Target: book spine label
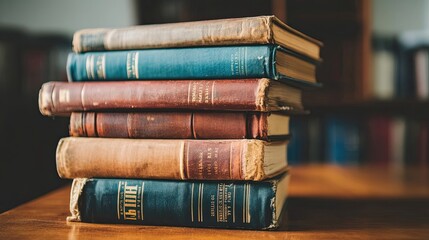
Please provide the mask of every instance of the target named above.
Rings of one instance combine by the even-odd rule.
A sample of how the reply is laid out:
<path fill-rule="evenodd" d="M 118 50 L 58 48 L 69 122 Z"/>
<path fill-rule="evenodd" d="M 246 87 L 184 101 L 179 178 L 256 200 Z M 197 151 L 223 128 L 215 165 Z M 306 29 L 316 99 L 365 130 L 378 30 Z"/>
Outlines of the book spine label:
<path fill-rule="evenodd" d="M 267 113 L 220 112 L 156 112 L 120 113 L 72 112 L 70 119 L 70 135 L 78 137 L 98 137 L 121 138 L 143 138 L 166 139 L 238 139 L 251 138 L 267 140 L 267 125 L 260 122 L 266 122 Z"/>
<path fill-rule="evenodd" d="M 245 173 L 242 172 L 242 165 L 245 165 L 245 161 L 242 157 L 243 145 L 241 141 L 189 141 L 186 147 L 185 159 L 187 160 L 186 165 L 187 167 L 185 172 L 188 179 L 212 180 L 227 179 L 244 179 Z"/>
<path fill-rule="evenodd" d="M 274 182 L 255 182 L 251 183 L 245 182 L 199 182 L 150 180 L 110 179 L 88 179 L 80 191 L 72 191 L 79 195 L 71 198 L 77 197 L 77 206 L 80 220 L 84 222 L 107 223 L 122 223 L 150 225 L 208 227 L 265 229 L 272 225 L 273 220 L 275 192 Z"/>
<path fill-rule="evenodd" d="M 61 178 L 96 177 L 141 178 L 170 179 L 239 180 L 260 180 L 260 172 L 256 170 L 253 175 L 246 172 L 246 168 L 252 169 L 257 168 L 262 171 L 257 164 L 263 161 L 261 153 L 263 147 L 260 140 L 157 140 L 106 138 L 82 138 L 68 137 L 60 140 L 57 149 L 56 157 L 58 174 Z M 253 154 L 249 158 L 259 155 L 258 159 L 246 161 L 246 154 Z M 248 152 L 248 145 L 255 146 Z"/>
<path fill-rule="evenodd" d="M 86 82 L 78 83 L 56 82 L 50 82 L 43 84 L 39 94 L 39 108 L 42 114 L 49 116 L 52 115 L 67 115 L 74 111 L 86 111 L 117 110 L 130 109 L 134 110 L 155 109 L 179 109 L 202 110 L 227 110 L 250 111 L 266 111 L 267 109 L 265 98 L 267 89 L 269 85 L 268 79 L 244 79 L 236 80 L 232 79 L 227 81 L 223 80 L 196 80 L 168 81 L 130 81 L 120 82 L 118 81 L 98 83 Z"/>
<path fill-rule="evenodd" d="M 272 42 L 272 38 L 270 22 L 272 17 L 258 17 L 234 19 L 227 19 L 180 23 L 146 25 L 117 29 L 86 29 L 76 32 L 73 37 L 73 51 L 78 52 L 108 50 L 138 49 L 155 48 L 180 47 L 218 45 L 255 44 L 266 44 Z"/>
<path fill-rule="evenodd" d="M 274 47 L 270 45 L 257 45 L 253 46 L 237 46 L 215 47 L 184 48 L 162 49 L 154 49 L 127 51 L 93 52 L 80 54 L 70 53 L 67 64 L 68 77 L 70 81 L 93 81 L 116 80 L 157 79 L 201 79 L 244 78 L 273 77 L 272 72 L 273 67 L 272 54 Z"/>

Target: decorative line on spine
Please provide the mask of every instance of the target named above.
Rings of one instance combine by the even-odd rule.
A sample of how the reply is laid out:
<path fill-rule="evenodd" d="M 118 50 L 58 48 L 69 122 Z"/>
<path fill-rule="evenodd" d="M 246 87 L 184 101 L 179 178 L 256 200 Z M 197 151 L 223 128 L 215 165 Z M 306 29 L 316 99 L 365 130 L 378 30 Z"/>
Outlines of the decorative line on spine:
<path fill-rule="evenodd" d="M 138 63 L 139 59 L 139 52 L 136 52 L 135 56 L 133 57 L 135 57 L 134 66 L 134 70 L 136 78 L 137 79 L 139 79 L 139 73 L 138 68 L 139 70 L 138 66 L 139 67 Z"/>
<path fill-rule="evenodd" d="M 203 212 L 204 214 L 203 210 L 203 206 L 204 190 L 204 183 L 202 183 L 201 186 L 201 204 L 200 202 L 201 206 L 201 222 L 203 222 Z"/>
<path fill-rule="evenodd" d="M 117 215 L 119 221 L 120 219 L 120 195 L 121 181 L 118 182 L 118 186 L 117 201 Z"/>
<path fill-rule="evenodd" d="M 180 170 L 179 168 L 181 179 L 183 180 L 187 179 L 187 177 L 185 171 L 185 158 L 185 143 L 184 141 L 181 141 L 180 147 L 180 151 L 179 164 Z M 187 155 L 189 154 L 187 152 L 186 154 Z M 186 158 L 188 157 L 186 156 Z M 187 163 L 186 164 L 187 166 Z"/>
<path fill-rule="evenodd" d="M 143 198 L 144 192 L 144 183 L 146 182 L 142 182 L 141 195 L 141 204 L 140 202 L 141 206 L 141 220 L 144 220 L 144 205 L 143 207 L 144 201 L 144 196 Z"/>
<path fill-rule="evenodd" d="M 246 213 L 247 211 L 247 215 L 246 217 L 247 223 L 250 223 L 250 184 L 247 184 L 247 200 L 246 202 L 247 206 L 246 206 L 247 208 Z"/>
<path fill-rule="evenodd" d="M 235 196 L 236 190 L 236 186 L 234 183 L 233 190 L 233 223 L 235 223 Z"/>
<path fill-rule="evenodd" d="M 194 222 L 194 210 L 193 205 L 194 205 L 193 201 L 194 195 L 194 183 L 192 183 L 191 192 L 191 221 Z"/>
<path fill-rule="evenodd" d="M 243 189 L 243 206 L 242 204 L 243 208 L 243 223 L 247 222 L 246 221 L 245 219 L 246 215 L 245 210 L 246 212 L 246 206 L 245 208 L 246 204 L 246 192 L 245 190 L 246 184 L 244 184 Z"/>
<path fill-rule="evenodd" d="M 212 89 L 211 94 L 211 103 L 213 107 L 214 105 L 215 91 L 215 82 L 214 80 L 212 84 L 212 88 L 211 91 Z"/>
<path fill-rule="evenodd" d="M 219 206 L 219 190 L 220 184 L 217 184 L 217 190 L 216 205 L 216 219 L 218 223 L 219 221 L 219 216 L 218 212 L 219 214 L 219 208 L 218 210 Z"/>
<path fill-rule="evenodd" d="M 101 67 L 102 79 L 106 79 L 106 70 L 105 68 L 106 56 L 104 53 L 102 56 L 101 63 Z"/>
<path fill-rule="evenodd" d="M 201 202 L 201 184 L 199 184 L 198 193 L 198 205 L 197 203 L 198 207 L 198 222 L 201 222 L 201 204 L 200 206 Z"/>

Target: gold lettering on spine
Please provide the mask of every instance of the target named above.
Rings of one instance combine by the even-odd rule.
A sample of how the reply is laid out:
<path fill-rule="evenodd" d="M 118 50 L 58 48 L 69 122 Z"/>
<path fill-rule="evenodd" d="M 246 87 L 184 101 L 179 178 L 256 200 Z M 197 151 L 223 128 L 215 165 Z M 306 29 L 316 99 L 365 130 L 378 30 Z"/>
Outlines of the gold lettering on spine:
<path fill-rule="evenodd" d="M 97 78 L 100 79 L 104 79 L 106 78 L 105 69 L 105 58 L 106 58 L 105 54 L 101 54 L 103 55 L 98 56 L 95 65 L 96 63 L 96 68 Z"/>
<path fill-rule="evenodd" d="M 138 73 L 138 57 L 139 53 L 137 52 L 130 52 L 128 53 L 127 54 L 126 64 L 127 78 L 130 79 L 138 79 L 139 74 Z"/>
<path fill-rule="evenodd" d="M 216 215 L 215 206 L 215 195 L 211 194 L 210 197 L 210 217 L 214 217 Z M 219 185 L 218 186 L 219 188 Z"/>
<path fill-rule="evenodd" d="M 137 220 L 137 212 L 136 207 L 137 209 L 137 193 L 138 185 L 132 186 L 127 185 L 126 181 L 124 188 L 124 211 L 123 209 L 124 215 L 124 220 Z"/>
<path fill-rule="evenodd" d="M 194 183 L 192 183 L 191 192 L 191 221 L 194 222 L 194 211 L 193 206 L 194 190 Z"/>
<path fill-rule="evenodd" d="M 187 101 L 188 105 L 189 105 L 191 97 L 191 89 L 193 84 L 192 83 L 191 81 L 188 85 L 188 92 Z"/>
<path fill-rule="evenodd" d="M 86 59 L 86 65 L 85 63 L 87 75 L 88 80 L 89 79 L 95 79 L 94 66 L 94 56 L 93 54 L 89 54 Z"/>

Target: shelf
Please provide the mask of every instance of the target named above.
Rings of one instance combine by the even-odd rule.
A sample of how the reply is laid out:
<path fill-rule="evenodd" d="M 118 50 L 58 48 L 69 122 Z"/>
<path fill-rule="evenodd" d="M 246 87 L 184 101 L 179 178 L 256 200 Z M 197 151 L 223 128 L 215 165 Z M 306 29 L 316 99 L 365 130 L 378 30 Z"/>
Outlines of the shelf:
<path fill-rule="evenodd" d="M 429 100 L 410 99 L 408 100 L 392 99 L 394 100 L 368 100 L 356 102 L 350 101 L 345 101 L 327 102 L 317 105 L 307 105 L 307 109 L 314 113 L 344 113 L 365 114 L 363 113 L 372 114 L 383 114 L 406 115 L 425 116 L 429 116 Z"/>

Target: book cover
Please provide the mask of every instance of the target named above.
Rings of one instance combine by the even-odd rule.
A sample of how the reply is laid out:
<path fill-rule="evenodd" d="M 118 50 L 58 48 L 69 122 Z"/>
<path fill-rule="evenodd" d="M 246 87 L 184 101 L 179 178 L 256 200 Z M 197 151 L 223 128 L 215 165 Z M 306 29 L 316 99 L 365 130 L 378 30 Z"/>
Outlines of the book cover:
<path fill-rule="evenodd" d="M 119 112 L 115 113 L 101 112 L 72 112 L 70 119 L 69 131 L 71 136 L 82 137 L 134 138 L 159 139 L 240 139 L 248 138 L 253 139 L 272 140 L 277 139 L 287 139 L 289 132 L 289 116 L 285 115 L 272 113 L 230 112 L 141 112 L 127 113 Z"/>
<path fill-rule="evenodd" d="M 67 69 L 69 81 L 98 81 L 121 80 L 144 80 L 167 79 L 228 79 L 251 78 L 269 78 L 283 81 L 287 83 L 306 87 L 316 85 L 316 61 L 297 54 L 275 45 L 253 45 L 249 46 L 232 46 L 152 49 L 120 51 L 90 52 L 78 54 L 70 53 L 67 63 Z"/>
<path fill-rule="evenodd" d="M 66 137 L 59 141 L 56 154 L 57 171 L 61 178 L 83 178 L 98 177 L 109 178 L 113 177 L 122 178 L 176 179 L 223 180 L 248 180 L 259 181 L 273 176 L 287 169 L 287 141 L 268 142 L 260 140 L 190 140 L 176 139 L 172 140 L 148 139 L 100 138 L 92 138 Z"/>
<path fill-rule="evenodd" d="M 257 229 L 274 229 L 278 227 L 281 220 L 280 215 L 285 204 L 289 177 L 286 173 L 275 178 L 263 182 L 199 181 L 136 180 L 132 179 L 75 179 L 71 190 L 70 207 L 71 215 L 67 221 L 74 221 L 100 223 L 115 223 L 174 226 Z"/>
<path fill-rule="evenodd" d="M 50 82 L 43 84 L 39 93 L 39 109 L 42 114 L 48 116 L 62 115 L 69 116 L 71 112 L 90 111 L 126 111 L 161 110 L 206 110 L 229 111 L 250 111 L 267 112 L 271 111 L 294 112 L 303 112 L 301 90 L 276 81 L 264 79 L 216 80 L 139 81 L 83 82 L 78 83 L 58 82 Z"/>
<path fill-rule="evenodd" d="M 75 32 L 73 39 L 73 51 L 78 52 L 109 50 L 160 48 L 200 46 L 233 45 L 256 44 L 278 44 L 311 57 L 315 59 L 319 58 L 322 43 L 294 29 L 282 22 L 274 16 L 257 16 L 253 17 L 222 19 L 201 21 L 145 25 L 122 28 L 111 29 L 107 28 L 85 29 Z"/>

